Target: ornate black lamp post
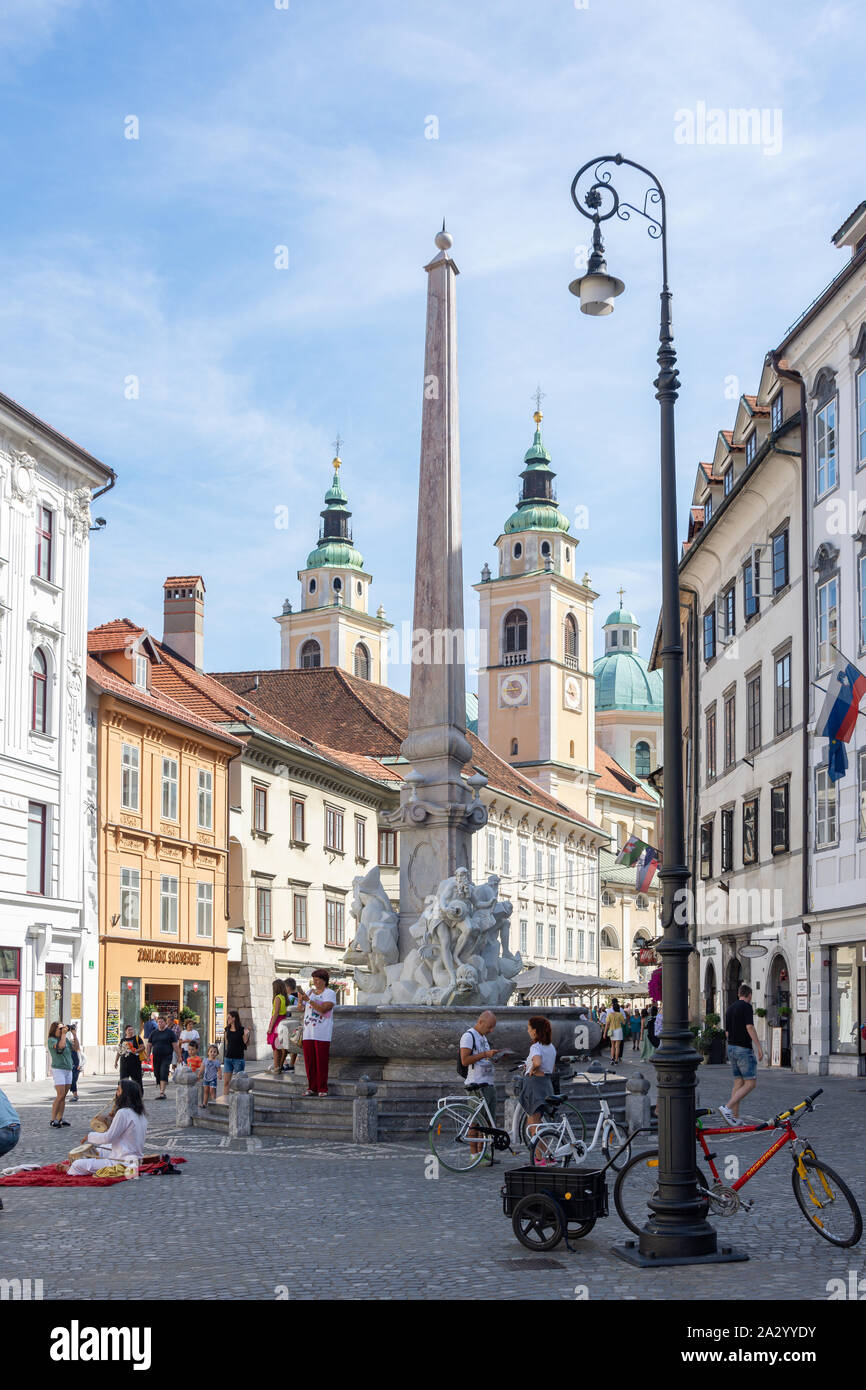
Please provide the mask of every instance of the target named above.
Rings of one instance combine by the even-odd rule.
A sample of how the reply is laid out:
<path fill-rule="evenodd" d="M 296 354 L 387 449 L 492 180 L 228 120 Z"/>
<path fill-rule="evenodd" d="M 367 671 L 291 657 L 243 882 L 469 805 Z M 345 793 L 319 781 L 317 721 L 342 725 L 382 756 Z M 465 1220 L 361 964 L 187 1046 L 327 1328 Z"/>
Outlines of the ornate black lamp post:
<path fill-rule="evenodd" d="M 579 212 L 593 222 L 592 252 L 586 273 L 568 287 L 580 299 L 581 311 L 593 315 L 609 314 L 625 285 L 607 272 L 599 224 L 615 216 L 627 222 L 633 212 L 647 220 L 649 236 L 662 242 L 661 320 L 655 386 L 660 412 L 662 566 L 663 571 L 662 652 L 664 687 L 664 863 L 659 872 L 662 883 L 662 943 L 663 1033 L 653 1060 L 657 1069 L 659 1148 L 658 1189 L 649 1205 L 649 1217 L 636 1248 L 633 1242 L 614 1249 L 619 1256 L 639 1266 L 726 1261 L 747 1258 L 729 1248 L 718 1251 L 715 1229 L 706 1220 L 707 1204 L 697 1185 L 695 1130 L 695 1076 L 699 1057 L 693 1046 L 688 1013 L 689 903 L 685 837 L 682 749 L 682 650 L 680 630 L 674 412 L 679 387 L 671 322 L 671 294 L 668 283 L 665 194 L 659 181 L 647 168 L 618 155 L 595 158 L 580 168 L 573 181 L 570 194 Z M 641 207 L 622 201 L 613 185 L 611 166 L 626 165 L 647 176 L 650 182 Z M 590 182 L 580 202 L 579 184 L 591 169 Z"/>

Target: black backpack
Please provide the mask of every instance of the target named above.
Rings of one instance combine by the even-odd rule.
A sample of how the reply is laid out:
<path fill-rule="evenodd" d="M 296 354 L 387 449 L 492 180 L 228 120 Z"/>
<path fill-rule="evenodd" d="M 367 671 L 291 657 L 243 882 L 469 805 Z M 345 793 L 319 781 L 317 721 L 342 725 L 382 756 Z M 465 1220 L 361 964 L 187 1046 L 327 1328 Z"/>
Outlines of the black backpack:
<path fill-rule="evenodd" d="M 459 1076 L 465 1080 L 468 1076 L 468 1066 L 463 1064 L 460 1049 L 458 1046 L 457 1069 Z M 469 1029 L 477 1050 L 481 1050 L 477 1041 L 478 1036 L 474 1029 Z"/>

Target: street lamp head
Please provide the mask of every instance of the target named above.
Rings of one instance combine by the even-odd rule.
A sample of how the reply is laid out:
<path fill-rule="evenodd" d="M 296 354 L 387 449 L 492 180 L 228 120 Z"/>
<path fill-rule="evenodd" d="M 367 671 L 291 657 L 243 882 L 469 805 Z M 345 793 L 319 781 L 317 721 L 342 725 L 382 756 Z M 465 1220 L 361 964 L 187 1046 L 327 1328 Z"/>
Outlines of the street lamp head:
<path fill-rule="evenodd" d="M 586 274 L 570 283 L 569 291 L 579 298 L 581 311 L 594 316 L 606 315 L 612 312 L 614 307 L 613 300 L 622 293 L 625 287 L 622 281 L 608 274 L 598 220 L 596 216 L 593 237 L 593 250 L 589 260 Z"/>

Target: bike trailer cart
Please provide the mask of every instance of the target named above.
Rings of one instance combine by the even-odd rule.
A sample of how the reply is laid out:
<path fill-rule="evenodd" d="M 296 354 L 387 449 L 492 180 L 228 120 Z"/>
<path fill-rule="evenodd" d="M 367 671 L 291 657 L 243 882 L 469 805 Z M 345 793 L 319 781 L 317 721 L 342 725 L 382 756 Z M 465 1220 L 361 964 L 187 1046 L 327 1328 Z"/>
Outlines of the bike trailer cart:
<path fill-rule="evenodd" d="M 526 1248 L 535 1252 L 552 1250 L 564 1239 L 583 1237 L 591 1231 L 597 1219 L 608 1215 L 607 1169 L 609 1164 L 599 1169 L 580 1166 L 547 1169 L 530 1166 L 520 1166 L 506 1170 L 501 1194 L 504 1214 L 511 1217 L 515 1236 Z"/>

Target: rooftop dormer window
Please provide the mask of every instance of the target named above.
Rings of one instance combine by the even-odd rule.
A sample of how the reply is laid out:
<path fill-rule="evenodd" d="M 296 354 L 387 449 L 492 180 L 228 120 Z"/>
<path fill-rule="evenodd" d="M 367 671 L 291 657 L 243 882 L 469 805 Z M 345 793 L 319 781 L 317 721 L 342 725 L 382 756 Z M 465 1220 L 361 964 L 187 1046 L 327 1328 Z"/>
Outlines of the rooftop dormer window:
<path fill-rule="evenodd" d="M 777 431 L 781 426 L 783 422 L 783 393 L 781 389 L 771 403 L 771 428 L 773 432 Z"/>
<path fill-rule="evenodd" d="M 134 682 L 137 688 L 147 691 L 148 685 L 148 662 L 147 658 L 137 653 L 134 658 Z"/>
<path fill-rule="evenodd" d="M 723 490 L 725 496 L 729 495 L 733 487 L 733 465 L 730 465 L 725 472 L 723 476 Z"/>
<path fill-rule="evenodd" d="M 745 448 L 745 456 L 746 464 L 749 465 L 755 458 L 757 450 L 757 432 L 753 431 L 746 441 Z"/>
<path fill-rule="evenodd" d="M 704 500 L 703 506 L 704 514 L 704 523 L 708 524 L 712 516 L 712 497 L 708 493 Z"/>

